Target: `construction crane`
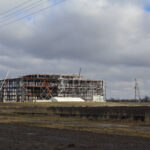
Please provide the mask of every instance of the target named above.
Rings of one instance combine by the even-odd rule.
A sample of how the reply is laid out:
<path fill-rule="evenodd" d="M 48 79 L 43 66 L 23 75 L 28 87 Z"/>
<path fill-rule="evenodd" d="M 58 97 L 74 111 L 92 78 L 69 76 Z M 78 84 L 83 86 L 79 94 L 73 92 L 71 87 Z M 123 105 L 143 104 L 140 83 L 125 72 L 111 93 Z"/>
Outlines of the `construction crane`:
<path fill-rule="evenodd" d="M 0 102 L 2 98 L 2 93 L 3 87 L 5 84 L 7 78 L 9 74 L 9 71 L 8 71 L 2 83 L 1 82 L 0 91 Z M 4 101 L 4 100 L 3 99 L 3 101 Z"/>
<path fill-rule="evenodd" d="M 9 74 L 9 71 L 8 71 L 5 77 L 5 78 L 2 83 L 0 89 L 0 91 L 2 91 L 3 85 L 4 85 L 7 78 Z"/>
<path fill-rule="evenodd" d="M 44 82 L 44 83 L 47 90 L 50 96 L 51 98 L 52 96 L 52 94 L 50 89 L 45 79 Z"/>
<path fill-rule="evenodd" d="M 140 102 L 141 101 L 140 92 L 139 86 L 136 78 L 135 79 L 135 88 L 134 86 L 135 92 L 135 100 Z"/>
<path fill-rule="evenodd" d="M 80 66 L 79 73 L 79 77 L 81 77 L 81 73 L 82 69 Z"/>

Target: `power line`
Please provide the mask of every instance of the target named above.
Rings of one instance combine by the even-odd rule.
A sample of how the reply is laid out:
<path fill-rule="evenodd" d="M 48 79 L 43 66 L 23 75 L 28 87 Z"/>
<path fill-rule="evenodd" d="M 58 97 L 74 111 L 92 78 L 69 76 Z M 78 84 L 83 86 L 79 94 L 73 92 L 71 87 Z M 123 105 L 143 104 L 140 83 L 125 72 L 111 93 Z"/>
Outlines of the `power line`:
<path fill-rule="evenodd" d="M 25 2 L 21 3 L 18 5 L 0 14 L 0 16 L 5 15 L 14 10 L 15 9 L 19 8 L 21 6 L 31 2 L 33 0 L 26 0 L 28 1 L 23 1 Z"/>
<path fill-rule="evenodd" d="M 49 6 L 43 8 L 30 14 L 24 16 L 15 20 L 14 20 L 2 25 L 0 25 L 1 29 L 3 27 L 5 27 L 9 25 L 19 21 L 25 18 L 30 16 L 34 16 L 40 12 L 41 12 L 47 9 L 55 6 L 60 4 L 61 3 L 65 2 L 67 0 L 62 0 L 58 2 L 56 2 L 56 3 Z"/>
<path fill-rule="evenodd" d="M 9 17 L 14 17 L 12 16 L 16 17 L 22 15 L 23 13 L 23 11 L 27 11 L 32 10 L 37 7 L 46 2 L 42 0 L 39 0 L 39 1 L 32 3 L 29 5 L 27 5 L 27 6 L 15 11 L 14 9 L 14 13 L 12 10 L 12 13 L 10 13 L 3 17 L 4 18 L 0 20 L 0 23 L 7 22 L 7 20 L 13 19 Z M 15 15 L 12 14 L 15 13 Z M 21 10 L 22 12 L 20 12 Z"/>
<path fill-rule="evenodd" d="M 38 0 L 38 1 L 31 3 L 33 1 L 30 1 L 30 3 L 25 3 L 28 5 L 18 5 L 21 7 L 16 7 L 8 11 L 7 13 L 3 13 L 3 15 L 0 14 L 1 17 L 7 17 L 11 15 L 16 11 L 20 11 L 25 9 L 29 7 L 29 6 L 33 6 L 32 5 L 37 3 L 43 0 Z M 22 8 L 22 6 L 23 6 L 23 7 Z"/>
<path fill-rule="evenodd" d="M 14 21 L 14 18 L 9 18 L 12 17 L 16 17 L 16 21 L 17 20 L 23 17 L 24 19 L 24 16 L 21 17 L 22 13 L 23 14 L 27 14 L 23 12 L 23 11 L 27 11 L 36 9 L 38 7 L 42 5 L 40 4 L 43 4 L 47 1 L 44 1 L 40 0 L 35 2 L 31 4 L 29 5 L 31 6 L 27 6 L 23 8 L 18 10 L 18 12 L 17 11 L 15 15 L 11 14 L 7 14 L 10 15 L 2 20 L 0 20 L 0 24 L 2 24 L 0 26 L 4 25 L 10 22 Z M 17 17 L 19 17 L 20 15 L 20 18 L 17 19 Z M 22 11 L 21 14 L 19 11 Z M 57 0 L 58 2 L 57 3 L 60 1 L 58 0 Z"/>

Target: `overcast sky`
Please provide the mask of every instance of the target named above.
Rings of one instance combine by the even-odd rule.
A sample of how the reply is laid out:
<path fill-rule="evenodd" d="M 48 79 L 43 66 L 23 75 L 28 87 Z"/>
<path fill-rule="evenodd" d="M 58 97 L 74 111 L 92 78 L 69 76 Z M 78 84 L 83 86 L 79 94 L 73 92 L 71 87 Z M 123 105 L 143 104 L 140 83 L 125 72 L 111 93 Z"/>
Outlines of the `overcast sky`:
<path fill-rule="evenodd" d="M 37 6 L 35 10 L 28 10 L 20 6 L 20 10 L 16 9 L 11 13 L 7 13 L 13 8 L 28 0 L 12 0 L 1 0 L 0 3 L 0 75 L 2 79 L 9 69 L 10 72 L 9 77 L 16 77 L 24 74 L 39 73 L 63 73 L 67 74 L 78 73 L 81 66 L 82 69 L 82 75 L 86 78 L 93 79 L 106 80 L 107 86 L 107 97 L 122 98 L 134 98 L 134 78 L 137 78 L 140 88 L 141 96 L 150 95 L 150 0 L 72 0 L 68 0 L 55 6 L 53 5 L 59 0 L 41 0 L 41 4 Z M 40 12 L 32 17 L 27 15 L 46 7 L 51 6 L 50 8 Z M 31 1 L 30 6 L 33 6 L 33 3 L 40 1 L 38 0 Z M 17 22 L 15 21 L 24 16 L 28 16 Z"/>

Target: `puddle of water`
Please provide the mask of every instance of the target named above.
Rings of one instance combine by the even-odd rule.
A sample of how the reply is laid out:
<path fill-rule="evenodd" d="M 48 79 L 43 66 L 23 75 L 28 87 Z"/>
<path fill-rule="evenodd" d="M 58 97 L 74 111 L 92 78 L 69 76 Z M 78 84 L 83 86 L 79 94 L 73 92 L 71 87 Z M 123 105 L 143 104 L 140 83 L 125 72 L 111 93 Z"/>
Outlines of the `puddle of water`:
<path fill-rule="evenodd" d="M 113 124 L 103 124 L 97 123 L 99 124 L 91 123 L 76 122 L 66 121 L 49 121 L 46 123 L 54 123 L 68 125 L 79 127 L 84 127 L 99 128 L 124 128 L 128 129 L 139 130 L 150 131 L 150 126 L 131 126 L 127 125 Z"/>
<path fill-rule="evenodd" d="M 34 133 L 28 132 L 30 133 L 24 133 L 27 135 L 35 135 L 35 133 Z"/>
<path fill-rule="evenodd" d="M 150 126 L 131 126 L 127 125 L 115 124 L 109 124 L 93 123 L 89 123 L 85 122 L 87 123 L 76 121 L 77 122 L 73 121 L 74 122 L 67 120 L 68 121 L 56 120 L 44 120 L 36 118 L 37 119 L 30 118 L 26 118 L 27 121 L 32 122 L 37 122 L 45 124 L 56 124 L 67 125 L 84 128 L 84 127 L 101 129 L 102 128 L 124 128 L 128 129 L 137 130 L 150 131 Z M 8 117 L 0 116 L 0 119 L 12 119 L 12 117 Z M 25 134 L 31 135 L 35 134 L 33 133 L 27 133 Z"/>
<path fill-rule="evenodd" d="M 139 130 L 150 131 L 150 127 L 148 126 L 136 126 L 138 127 L 134 127 L 134 129 Z"/>

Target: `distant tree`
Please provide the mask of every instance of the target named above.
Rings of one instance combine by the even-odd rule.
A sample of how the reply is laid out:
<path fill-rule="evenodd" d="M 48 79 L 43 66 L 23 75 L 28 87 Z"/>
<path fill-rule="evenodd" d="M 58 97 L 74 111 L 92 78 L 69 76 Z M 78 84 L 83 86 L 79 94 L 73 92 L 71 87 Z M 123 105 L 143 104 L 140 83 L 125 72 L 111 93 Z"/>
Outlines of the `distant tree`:
<path fill-rule="evenodd" d="M 149 96 L 145 96 L 142 100 L 142 101 L 146 102 L 150 101 L 150 97 Z"/>
<path fill-rule="evenodd" d="M 113 102 L 116 100 L 114 98 L 110 98 L 109 100 L 108 98 L 108 101 Z"/>

